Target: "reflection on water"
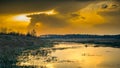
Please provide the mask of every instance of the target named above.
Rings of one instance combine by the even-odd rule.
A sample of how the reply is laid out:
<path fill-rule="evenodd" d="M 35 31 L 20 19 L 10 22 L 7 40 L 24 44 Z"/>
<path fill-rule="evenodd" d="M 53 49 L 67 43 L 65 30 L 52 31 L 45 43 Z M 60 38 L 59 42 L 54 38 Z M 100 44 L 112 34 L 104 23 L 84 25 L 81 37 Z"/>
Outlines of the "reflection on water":
<path fill-rule="evenodd" d="M 72 43 L 58 43 L 60 44 L 55 44 L 54 47 L 35 49 L 37 50 L 27 50 L 22 53 L 18 58 L 19 63 L 18 61 L 17 65 L 20 66 L 34 66 L 36 68 L 120 68 L 120 58 L 119 60 L 120 55 L 120 53 L 119 55 L 120 50 L 119 48 L 105 47 L 94 47 L 97 45 L 93 44 L 88 44 Z"/>

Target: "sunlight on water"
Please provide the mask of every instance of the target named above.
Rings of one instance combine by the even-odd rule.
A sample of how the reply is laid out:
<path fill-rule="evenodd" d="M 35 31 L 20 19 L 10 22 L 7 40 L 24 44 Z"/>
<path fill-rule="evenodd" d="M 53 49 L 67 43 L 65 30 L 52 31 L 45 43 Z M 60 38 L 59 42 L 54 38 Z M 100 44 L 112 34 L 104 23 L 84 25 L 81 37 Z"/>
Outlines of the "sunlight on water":
<path fill-rule="evenodd" d="M 105 47 L 95 47 L 95 44 L 88 44 L 72 43 L 58 43 L 60 44 L 55 44 L 54 47 L 46 48 L 42 48 L 34 50 L 27 50 L 22 53 L 21 56 L 18 57 L 18 61 L 20 61 L 16 64 L 19 66 L 35 66 L 35 68 L 120 68 L 120 58 L 119 60 L 120 55 L 120 53 L 119 55 L 120 50 L 119 48 Z"/>

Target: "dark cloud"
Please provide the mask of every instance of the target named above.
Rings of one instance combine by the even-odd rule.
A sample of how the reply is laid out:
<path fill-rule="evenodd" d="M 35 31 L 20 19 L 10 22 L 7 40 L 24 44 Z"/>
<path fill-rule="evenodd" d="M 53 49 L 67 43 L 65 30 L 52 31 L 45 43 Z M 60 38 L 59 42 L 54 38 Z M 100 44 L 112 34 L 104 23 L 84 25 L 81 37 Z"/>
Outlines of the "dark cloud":
<path fill-rule="evenodd" d="M 114 8 L 120 7 L 119 6 L 115 4 L 111 6 L 113 7 Z"/>
<path fill-rule="evenodd" d="M 58 15 L 50 15 L 42 14 L 38 14 L 40 15 L 35 15 L 29 16 L 32 18 L 31 21 L 33 27 L 36 23 L 41 23 L 45 26 L 53 28 L 62 28 L 66 26 L 67 25 L 68 27 L 68 24 L 65 18 L 61 17 L 58 17 Z"/>
<path fill-rule="evenodd" d="M 104 9 L 108 7 L 108 5 L 107 4 L 103 4 L 101 7 Z"/>
<path fill-rule="evenodd" d="M 33 1 L 35 2 L 30 1 L 26 2 L 28 1 L 22 2 L 24 1 L 18 2 L 20 1 L 16 2 L 12 2 L 2 3 L 0 7 L 0 9 L 3 9 L 1 10 L 0 11 L 0 13 L 7 13 L 11 14 L 16 13 L 24 13 L 37 11 L 41 11 L 50 9 L 54 7 L 56 7 L 54 6 L 60 4 L 58 3 L 57 3 L 53 2 L 55 3 L 49 2 L 41 2 Z"/>
<path fill-rule="evenodd" d="M 59 11 L 66 12 L 68 10 L 69 11 L 73 11 L 70 9 L 75 9 L 79 8 L 74 6 L 79 6 L 80 7 L 81 6 L 80 3 L 76 3 L 79 1 L 75 0 L 18 0 L 20 1 L 16 0 L 0 0 L 0 10 L 1 8 L 0 12 L 1 14 L 6 13 L 10 14 L 13 13 L 26 13 L 30 12 L 41 11 L 55 8 Z M 78 2 L 82 2 L 85 0 L 82 0 Z"/>
<path fill-rule="evenodd" d="M 58 11 L 66 12 L 67 10 L 70 11 L 74 11 L 70 9 L 76 9 L 76 10 L 81 7 L 81 3 L 78 2 L 84 2 L 85 6 L 87 2 L 90 3 L 88 2 L 100 1 L 102 0 L 0 0 L 0 7 L 1 11 L 0 9 L 0 14 L 6 13 L 10 14 L 11 13 L 25 13 L 38 11 L 49 10 L 47 9 L 57 8 Z M 113 7 L 117 7 L 117 5 L 113 5 Z M 115 0 L 118 1 L 120 0 Z M 105 8 L 105 5 L 104 6 Z"/>
<path fill-rule="evenodd" d="M 73 17 L 79 17 L 81 15 L 73 13 L 70 15 Z"/>

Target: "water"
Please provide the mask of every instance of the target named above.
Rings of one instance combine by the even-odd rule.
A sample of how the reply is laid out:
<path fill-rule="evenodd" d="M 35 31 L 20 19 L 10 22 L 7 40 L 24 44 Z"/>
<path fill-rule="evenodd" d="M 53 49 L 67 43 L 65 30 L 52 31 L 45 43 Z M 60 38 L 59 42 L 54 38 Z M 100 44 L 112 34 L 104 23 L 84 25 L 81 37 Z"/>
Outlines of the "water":
<path fill-rule="evenodd" d="M 120 68 L 120 53 L 119 55 L 120 50 L 119 48 L 107 47 L 100 47 L 103 46 L 102 44 L 97 47 L 96 48 L 96 44 L 82 44 L 82 43 L 62 42 L 63 43 L 55 44 L 54 47 L 45 47 L 34 50 L 29 50 L 23 51 L 23 53 L 18 57 L 18 61 L 20 61 L 15 65 L 22 66 L 34 66 L 36 68 Z"/>

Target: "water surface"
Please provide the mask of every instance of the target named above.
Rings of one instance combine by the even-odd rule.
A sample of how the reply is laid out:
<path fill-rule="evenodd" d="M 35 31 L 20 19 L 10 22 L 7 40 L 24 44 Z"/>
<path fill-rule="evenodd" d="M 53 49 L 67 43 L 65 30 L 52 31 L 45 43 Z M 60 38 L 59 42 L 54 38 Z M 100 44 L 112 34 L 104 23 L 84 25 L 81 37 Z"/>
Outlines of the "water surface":
<path fill-rule="evenodd" d="M 54 47 L 44 47 L 34 50 L 29 50 L 23 51 L 23 53 L 18 57 L 18 61 L 20 61 L 16 64 L 19 66 L 34 66 L 36 68 L 120 68 L 120 58 L 119 60 L 120 55 L 120 53 L 119 55 L 120 50 L 119 48 L 107 47 L 100 47 L 104 45 L 103 44 L 99 44 L 99 47 L 96 47 L 96 44 L 84 44 L 80 43 L 66 42 L 60 42 L 62 43 L 55 44 Z"/>

